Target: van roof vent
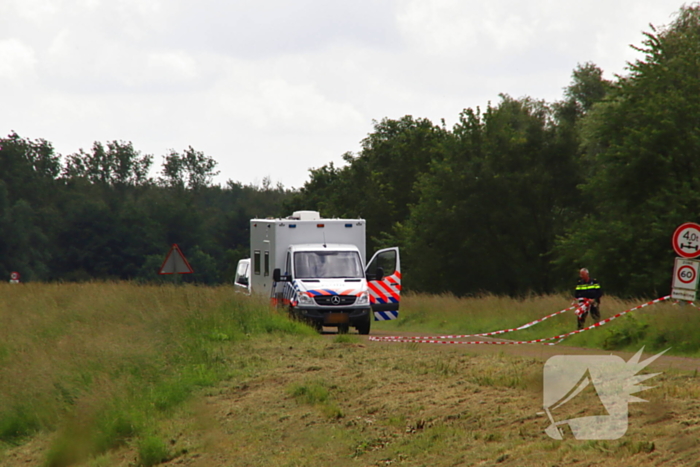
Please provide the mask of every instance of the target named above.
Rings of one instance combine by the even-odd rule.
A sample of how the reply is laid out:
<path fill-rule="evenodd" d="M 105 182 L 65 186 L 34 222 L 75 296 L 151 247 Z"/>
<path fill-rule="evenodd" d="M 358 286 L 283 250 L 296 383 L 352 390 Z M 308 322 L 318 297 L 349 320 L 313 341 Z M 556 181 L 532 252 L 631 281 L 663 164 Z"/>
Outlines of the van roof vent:
<path fill-rule="evenodd" d="M 304 221 L 306 220 L 310 220 L 312 221 L 321 219 L 319 211 L 296 211 L 287 219 L 300 220 Z"/>

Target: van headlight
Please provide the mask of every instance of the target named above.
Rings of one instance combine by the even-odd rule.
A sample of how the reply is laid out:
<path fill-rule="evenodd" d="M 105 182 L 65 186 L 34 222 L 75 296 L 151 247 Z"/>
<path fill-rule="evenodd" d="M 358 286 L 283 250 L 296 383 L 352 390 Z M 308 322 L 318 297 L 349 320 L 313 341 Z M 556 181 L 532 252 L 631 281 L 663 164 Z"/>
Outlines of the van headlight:
<path fill-rule="evenodd" d="M 299 296 L 299 304 L 302 305 L 313 305 L 314 301 L 312 297 L 305 293 L 300 293 Z"/>
<path fill-rule="evenodd" d="M 369 303 L 369 296 L 368 292 L 361 292 L 363 293 L 359 294 L 356 300 L 356 304 L 359 305 L 368 305 Z"/>

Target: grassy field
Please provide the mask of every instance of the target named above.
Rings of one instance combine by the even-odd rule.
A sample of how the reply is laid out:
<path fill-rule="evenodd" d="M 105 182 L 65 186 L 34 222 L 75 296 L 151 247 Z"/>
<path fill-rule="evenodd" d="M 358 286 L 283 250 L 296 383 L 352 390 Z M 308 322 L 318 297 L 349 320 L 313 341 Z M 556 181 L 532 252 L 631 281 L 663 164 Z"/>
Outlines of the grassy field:
<path fill-rule="evenodd" d="M 520 355 L 482 346 L 437 346 L 425 344 L 371 343 L 356 335 L 319 335 L 256 300 L 236 294 L 231 288 L 144 286 L 128 284 L 28 284 L 13 286 L 2 284 L 0 294 L 0 465 L 89 466 L 185 465 L 208 466 L 307 466 L 598 465 L 607 466 L 696 465 L 700 454 L 700 381 L 692 362 L 681 369 L 665 369 L 648 384 L 657 386 L 638 395 L 651 402 L 631 404 L 628 434 L 616 441 L 553 441 L 543 431 L 549 423 L 541 414 L 542 370 L 548 346 L 528 346 Z M 373 332 L 476 333 L 516 326 L 569 306 L 566 296 L 532 297 L 522 300 L 488 296 L 470 299 L 408 295 L 396 323 L 374 323 Z M 694 335 L 700 310 L 667 304 L 647 308 L 564 342 L 573 345 L 638 350 L 641 345 L 695 355 Z M 544 337 L 576 328 L 571 311 L 528 330 L 505 335 L 515 339 Z M 642 302 L 625 302 L 605 297 L 603 318 Z"/>
<path fill-rule="evenodd" d="M 237 300 L 231 288 L 144 286 L 102 283 L 98 284 L 32 284 L 0 286 L 0 318 L 3 324 L 0 333 L 0 440 L 7 445 L 17 444 L 37 433 L 55 433 L 46 455 L 46 466 L 65 466 L 127 444 L 136 444 L 141 464 L 150 465 L 166 456 L 166 445 L 156 434 L 160 420 L 169 418 L 196 390 L 236 377 L 240 370 L 227 364 L 231 345 L 255 335 L 275 332 L 306 335 L 313 334 L 307 327 L 272 312 L 256 300 Z"/>
<path fill-rule="evenodd" d="M 480 297 L 463 299 L 448 295 L 443 296 L 409 295 L 405 299 L 405 305 L 401 312 L 401 319 L 394 321 L 374 323 L 374 330 L 440 334 L 474 334 L 514 328 L 572 306 L 572 297 L 557 295 L 528 297 L 518 300 L 507 297 L 485 295 Z M 632 312 L 612 321 L 600 328 L 572 336 L 563 341 L 560 345 L 595 348 L 599 349 L 636 351 L 643 346 L 649 351 L 660 351 L 669 348 L 669 355 L 700 356 L 700 310 L 690 305 L 665 301 Z M 576 329 L 576 319 L 572 310 L 527 329 L 501 335 L 504 339 L 524 341 L 561 335 Z M 601 309 L 601 318 L 607 318 L 647 302 L 649 299 L 622 300 L 612 297 L 603 297 Z M 589 315 L 586 325 L 594 324 Z"/>

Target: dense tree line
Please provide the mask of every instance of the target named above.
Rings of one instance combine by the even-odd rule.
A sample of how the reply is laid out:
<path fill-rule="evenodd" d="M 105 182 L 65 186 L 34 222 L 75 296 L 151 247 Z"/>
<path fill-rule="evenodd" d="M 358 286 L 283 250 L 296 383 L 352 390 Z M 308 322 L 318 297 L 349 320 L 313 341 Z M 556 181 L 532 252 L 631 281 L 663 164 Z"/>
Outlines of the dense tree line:
<path fill-rule="evenodd" d="M 644 57 L 628 65 L 629 74 L 606 82 L 596 64 L 578 65 L 561 101 L 552 103 L 502 95 L 500 102 L 485 109 L 466 109 L 452 129 L 408 116 L 397 120 L 383 119 L 363 142 L 358 154 L 346 154 L 344 167 L 329 165 L 312 170 L 310 180 L 288 203 L 289 208 L 315 208 L 330 216 L 366 217 L 372 246 L 402 245 L 406 285 L 415 290 L 469 294 L 483 291 L 513 294 L 566 290 L 575 281 L 578 267 L 588 266 L 612 294 L 649 296 L 668 293 L 674 256 L 670 241 L 674 229 L 683 222 L 700 221 L 700 6 L 684 6 L 670 25 L 646 33 L 640 50 Z"/>
<path fill-rule="evenodd" d="M 158 280 L 157 272 L 173 242 L 179 245 L 196 271 L 184 280 L 212 283 L 228 281 L 233 277 L 237 260 L 248 255 L 248 220 L 254 216 L 280 215 L 279 208 L 290 192 L 265 180 L 261 187 L 247 186 L 229 181 L 224 187 L 212 185 L 212 177 L 217 174 L 215 160 L 190 147 L 180 153 L 172 151 L 165 155 L 158 178 L 149 177 L 153 162 L 152 155 L 143 155 L 127 142 L 95 143 L 89 151 L 81 150 L 64 158 L 56 155 L 50 143 L 44 140 L 31 140 L 12 133 L 0 141 L 0 277 L 8 278 L 11 271 L 18 271 L 24 280 L 82 280 L 101 279 Z"/>
<path fill-rule="evenodd" d="M 412 290 L 464 294 L 487 292 L 517 295 L 570 289 L 579 267 L 587 266 L 611 294 L 652 296 L 668 293 L 674 254 L 669 241 L 676 226 L 700 218 L 700 9 L 699 5 L 682 6 L 672 24 L 646 32 L 639 49 L 644 57 L 628 65 L 628 73 L 609 82 L 594 63 L 578 65 L 561 100 L 553 103 L 505 95 L 485 109 L 464 109 L 453 128 L 413 116 L 377 121 L 357 153 L 345 153 L 342 167 L 331 164 L 311 170 L 308 182 L 295 193 L 266 181 L 260 188 L 229 182 L 224 186 L 211 185 L 217 162 L 192 148 L 164 155 L 158 178 L 150 178 L 154 157 L 137 152 L 130 143 L 112 141 L 60 158 L 47 141 L 25 139 L 13 133 L 0 142 L 0 278 L 15 269 L 31 280 L 83 280 L 95 278 L 153 279 L 171 242 L 180 244 L 198 273 L 191 279 L 213 284 L 231 279 L 237 259 L 248 255 L 248 220 L 255 216 L 284 216 L 298 209 L 314 209 L 329 217 L 362 217 L 368 221 L 368 250 L 395 245 L 401 246 L 405 283 Z"/>

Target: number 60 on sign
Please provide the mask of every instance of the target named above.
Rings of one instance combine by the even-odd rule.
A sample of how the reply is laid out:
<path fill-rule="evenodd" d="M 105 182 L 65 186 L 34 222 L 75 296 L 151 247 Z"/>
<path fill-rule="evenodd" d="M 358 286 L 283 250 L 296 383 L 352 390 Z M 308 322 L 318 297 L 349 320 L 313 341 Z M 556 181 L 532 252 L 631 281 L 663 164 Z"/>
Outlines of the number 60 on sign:
<path fill-rule="evenodd" d="M 700 263 L 694 260 L 689 260 L 681 258 L 676 258 L 674 270 L 672 288 L 673 286 L 672 297 L 673 299 L 694 301 L 695 297 L 698 280 L 698 267 Z"/>

